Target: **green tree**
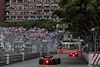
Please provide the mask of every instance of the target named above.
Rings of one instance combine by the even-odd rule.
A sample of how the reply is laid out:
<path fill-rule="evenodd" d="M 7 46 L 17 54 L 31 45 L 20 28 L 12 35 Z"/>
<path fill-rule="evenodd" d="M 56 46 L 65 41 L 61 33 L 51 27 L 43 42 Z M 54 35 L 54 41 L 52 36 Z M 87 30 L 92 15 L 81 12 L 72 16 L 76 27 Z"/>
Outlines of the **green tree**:
<path fill-rule="evenodd" d="M 53 13 L 54 16 L 55 14 L 60 17 L 61 15 L 64 22 L 65 21 L 66 22 L 67 21 L 69 25 L 68 24 L 70 31 L 71 29 L 71 32 L 78 35 L 83 35 L 81 34 L 88 36 L 86 37 L 90 39 L 89 40 L 93 43 L 92 44 L 94 43 L 94 39 L 92 39 L 93 37 L 93 33 L 91 32 L 91 28 L 96 27 L 100 27 L 100 0 L 60 0 L 59 4 L 61 5 L 61 9 L 57 10 L 56 9 Z M 88 37 L 89 35 L 90 37 L 91 38 Z"/>
<path fill-rule="evenodd" d="M 14 22 L 4 23 L 0 23 L 0 26 L 7 27 L 15 27 L 15 26 L 19 27 L 23 27 L 30 28 L 36 26 L 42 28 L 47 28 L 45 29 L 53 28 L 51 27 L 57 24 L 57 22 L 56 21 L 43 19 L 38 19 L 36 20 L 30 20 L 19 22 Z"/>

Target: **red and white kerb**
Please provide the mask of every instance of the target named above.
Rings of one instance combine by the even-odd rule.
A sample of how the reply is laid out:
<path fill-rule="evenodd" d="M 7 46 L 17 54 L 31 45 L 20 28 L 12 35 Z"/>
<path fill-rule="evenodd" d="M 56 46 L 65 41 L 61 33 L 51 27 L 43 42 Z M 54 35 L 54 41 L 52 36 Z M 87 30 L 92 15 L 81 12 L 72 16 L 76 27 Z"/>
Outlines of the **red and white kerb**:
<path fill-rule="evenodd" d="M 100 54 L 89 54 L 89 64 L 94 65 L 100 65 Z"/>

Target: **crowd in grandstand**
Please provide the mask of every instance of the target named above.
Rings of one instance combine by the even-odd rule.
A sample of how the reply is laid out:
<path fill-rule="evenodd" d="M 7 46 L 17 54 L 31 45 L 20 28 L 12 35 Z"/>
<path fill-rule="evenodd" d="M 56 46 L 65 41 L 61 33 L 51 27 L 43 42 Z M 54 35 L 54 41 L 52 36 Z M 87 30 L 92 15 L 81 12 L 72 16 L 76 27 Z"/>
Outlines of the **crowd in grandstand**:
<path fill-rule="evenodd" d="M 41 29 L 41 28 L 36 27 L 28 29 L 29 28 L 17 27 L 0 27 L 0 31 L 4 33 L 5 34 L 7 34 L 11 35 L 24 37 L 29 39 L 33 39 L 33 41 L 38 40 L 49 42 L 52 42 L 50 41 L 54 42 L 56 40 L 52 40 L 52 37 L 60 33 L 58 32 L 60 31 L 51 32 L 44 28 Z"/>
<path fill-rule="evenodd" d="M 43 17 L 45 18 L 39 17 L 33 17 L 29 18 L 31 17 L 26 17 L 22 18 L 22 16 L 20 17 L 15 17 L 17 18 L 14 17 L 10 17 L 12 18 L 8 17 L 7 16 L 6 20 L 33 20 L 42 19 L 46 19 L 50 20 L 50 19 L 55 21 L 59 19 L 57 19 L 52 17 Z"/>
<path fill-rule="evenodd" d="M 27 5 L 23 6 L 22 4 L 22 6 L 18 6 L 18 4 L 16 7 L 16 5 L 14 6 L 8 6 L 4 8 L 9 9 L 24 9 L 22 8 L 27 9 L 34 9 L 38 8 L 39 9 L 43 8 L 47 9 L 48 8 L 53 9 L 57 9 L 61 7 L 59 6 L 42 6 L 44 5 L 38 6 L 32 6 L 34 5 L 31 6 Z"/>
<path fill-rule="evenodd" d="M 47 15 L 52 13 L 50 12 L 22 12 L 24 13 L 20 12 L 9 12 L 11 13 L 7 12 L 6 11 L 6 15 L 29 15 L 40 14 L 44 14 Z"/>

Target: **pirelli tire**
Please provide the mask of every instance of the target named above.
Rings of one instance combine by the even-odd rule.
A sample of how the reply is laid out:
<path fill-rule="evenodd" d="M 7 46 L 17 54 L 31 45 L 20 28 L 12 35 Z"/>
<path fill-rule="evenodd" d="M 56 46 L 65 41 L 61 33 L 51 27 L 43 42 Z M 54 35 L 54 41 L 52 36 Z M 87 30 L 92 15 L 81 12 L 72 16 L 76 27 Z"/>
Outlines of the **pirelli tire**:
<path fill-rule="evenodd" d="M 78 57 L 78 54 L 75 56 Z"/>
<path fill-rule="evenodd" d="M 73 56 L 69 54 L 69 57 Z"/>
<path fill-rule="evenodd" d="M 52 64 L 52 61 L 49 60 L 49 64 Z"/>
<path fill-rule="evenodd" d="M 41 59 L 39 59 L 39 64 L 42 65 L 43 64 L 43 60 Z"/>
<path fill-rule="evenodd" d="M 58 64 L 57 59 L 53 59 L 52 63 L 53 61 L 53 64 Z"/>
<path fill-rule="evenodd" d="M 61 60 L 62 59 L 58 58 L 58 64 L 61 64 Z"/>

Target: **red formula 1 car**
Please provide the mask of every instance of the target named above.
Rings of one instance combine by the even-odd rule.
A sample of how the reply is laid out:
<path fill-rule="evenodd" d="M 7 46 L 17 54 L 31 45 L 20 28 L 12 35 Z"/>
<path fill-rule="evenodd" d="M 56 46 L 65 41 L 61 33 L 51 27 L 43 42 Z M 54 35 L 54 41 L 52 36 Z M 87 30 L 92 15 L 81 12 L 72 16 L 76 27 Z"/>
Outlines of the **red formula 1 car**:
<path fill-rule="evenodd" d="M 69 53 L 69 57 L 78 57 L 78 53 Z"/>
<path fill-rule="evenodd" d="M 53 56 L 42 56 L 40 60 L 39 58 L 39 64 L 60 64 L 61 62 L 60 58 L 53 58 Z"/>

